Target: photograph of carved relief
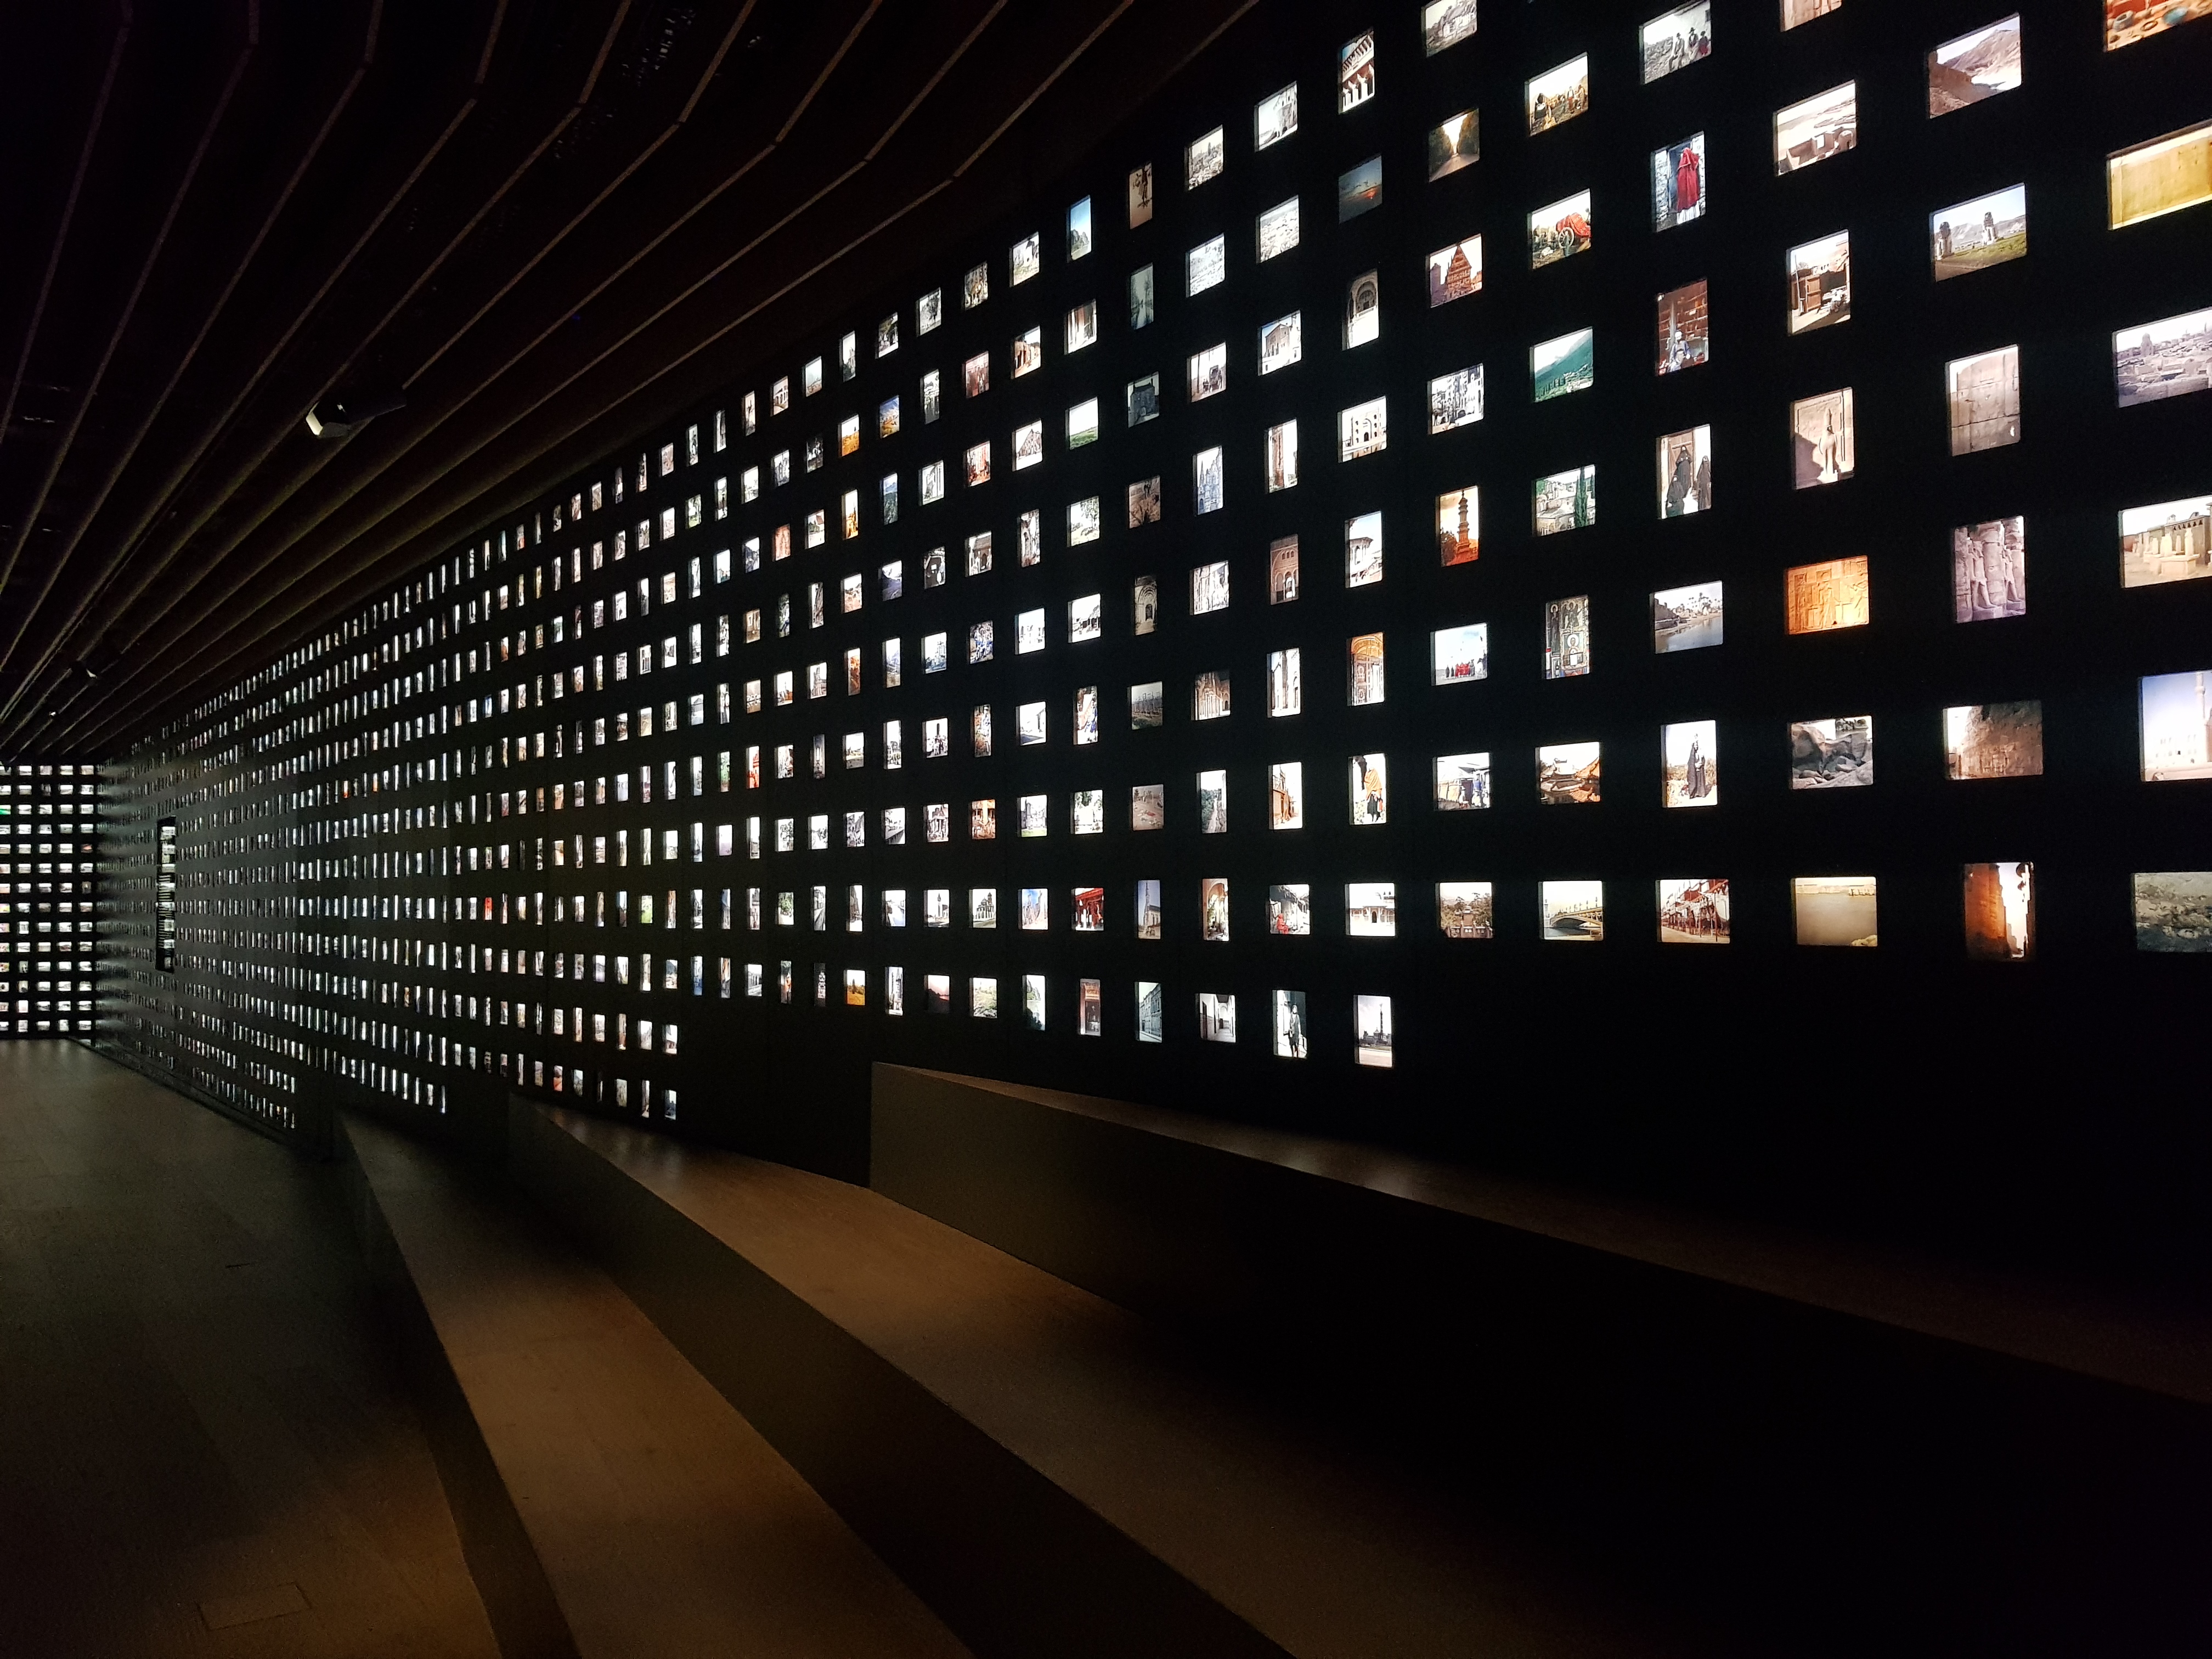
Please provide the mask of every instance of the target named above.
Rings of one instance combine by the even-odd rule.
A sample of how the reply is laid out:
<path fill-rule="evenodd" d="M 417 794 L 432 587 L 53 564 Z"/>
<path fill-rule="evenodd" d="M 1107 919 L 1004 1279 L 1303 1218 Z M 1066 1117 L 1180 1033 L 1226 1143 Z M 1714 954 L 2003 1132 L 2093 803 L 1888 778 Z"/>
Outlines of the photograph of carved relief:
<path fill-rule="evenodd" d="M 2020 441 L 2020 360 L 2018 345 L 2009 345 L 1997 349 L 1951 361 L 1945 368 L 1952 455 L 1955 456 L 2013 444 Z"/>
<path fill-rule="evenodd" d="M 1796 635 L 1864 626 L 1870 621 L 1870 585 L 1868 560 L 1863 555 L 1790 568 L 1785 574 L 1785 631 Z"/>
<path fill-rule="evenodd" d="M 2038 700 L 1953 707 L 1944 709 L 1942 717 L 1948 775 L 1954 781 L 2040 775 L 2044 769 L 2042 704 Z"/>

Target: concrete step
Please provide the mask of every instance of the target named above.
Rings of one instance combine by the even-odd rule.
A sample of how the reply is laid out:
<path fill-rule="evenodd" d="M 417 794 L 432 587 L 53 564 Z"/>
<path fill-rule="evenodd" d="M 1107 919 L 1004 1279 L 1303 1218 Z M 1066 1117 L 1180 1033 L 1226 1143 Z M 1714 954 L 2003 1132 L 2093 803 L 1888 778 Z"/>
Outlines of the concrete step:
<path fill-rule="evenodd" d="M 868 1189 L 516 1099 L 510 1109 L 510 1170 L 688 1358 L 979 1655 L 1335 1659 L 1725 1654 L 1739 1650 L 1579 1571 L 1567 1555 L 1534 1547 L 1475 1504 L 1441 1502 L 1330 1431 L 1215 1375 L 1183 1344 L 1102 1297 Z"/>
<path fill-rule="evenodd" d="M 1480 1489 L 1537 1533 L 1575 1538 L 1598 1571 L 1729 1627 L 1758 1652 L 2058 1655 L 2212 1652 L 2212 1315 L 2203 1306 L 1579 1191 L 1346 1144 L 993 1080 L 878 1064 L 874 1079 L 872 1184 L 884 1195 L 1180 1334 L 1261 1382 L 1289 1379 L 1308 1410 L 1432 1465 L 1441 1485 Z"/>
<path fill-rule="evenodd" d="M 464 1166 L 366 1119 L 346 1118 L 341 1135 L 357 1213 L 380 1291 L 393 1310 L 468 1561 L 507 1659 L 757 1656 L 957 1659 L 969 1651 L 603 1273 L 588 1263 L 503 1177 Z"/>

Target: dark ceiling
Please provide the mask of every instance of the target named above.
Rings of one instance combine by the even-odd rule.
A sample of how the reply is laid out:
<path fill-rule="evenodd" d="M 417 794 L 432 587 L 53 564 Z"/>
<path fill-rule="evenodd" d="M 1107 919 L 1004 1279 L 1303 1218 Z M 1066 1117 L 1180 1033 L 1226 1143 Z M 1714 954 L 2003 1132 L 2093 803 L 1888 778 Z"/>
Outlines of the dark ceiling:
<path fill-rule="evenodd" d="M 112 755 L 642 428 L 676 415 L 1074 161 L 1255 0 L 283 0 L 89 2 L 18 10 L 0 74 L 0 754 Z M 326 397 L 394 393 L 406 404 L 342 440 L 310 435 L 304 416 Z"/>

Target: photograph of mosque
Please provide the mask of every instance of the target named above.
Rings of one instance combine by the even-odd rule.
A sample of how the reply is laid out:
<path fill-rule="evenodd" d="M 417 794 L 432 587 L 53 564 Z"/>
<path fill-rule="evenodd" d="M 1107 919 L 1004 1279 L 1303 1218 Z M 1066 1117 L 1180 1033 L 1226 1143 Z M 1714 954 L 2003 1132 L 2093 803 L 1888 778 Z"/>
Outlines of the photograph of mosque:
<path fill-rule="evenodd" d="M 2141 776 L 2146 783 L 2212 779 L 2212 698 L 2208 698 L 2208 680 L 2212 680 L 2212 669 L 2142 677 L 2139 684 L 2140 753 Z"/>

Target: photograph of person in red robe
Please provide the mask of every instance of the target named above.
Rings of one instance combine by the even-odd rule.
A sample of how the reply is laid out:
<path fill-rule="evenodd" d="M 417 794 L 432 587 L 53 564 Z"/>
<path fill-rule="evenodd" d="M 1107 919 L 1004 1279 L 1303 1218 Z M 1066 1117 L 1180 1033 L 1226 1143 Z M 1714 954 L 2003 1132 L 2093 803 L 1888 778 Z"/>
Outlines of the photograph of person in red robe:
<path fill-rule="evenodd" d="M 1702 133 L 1650 153 L 1654 228 L 1663 231 L 1700 217 L 1705 207 L 1705 135 Z"/>

